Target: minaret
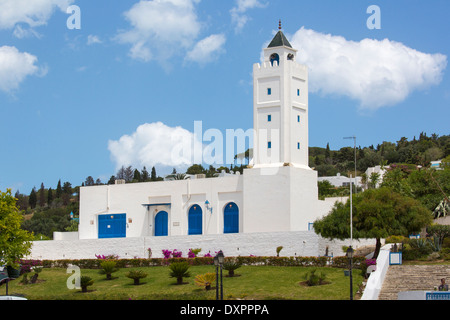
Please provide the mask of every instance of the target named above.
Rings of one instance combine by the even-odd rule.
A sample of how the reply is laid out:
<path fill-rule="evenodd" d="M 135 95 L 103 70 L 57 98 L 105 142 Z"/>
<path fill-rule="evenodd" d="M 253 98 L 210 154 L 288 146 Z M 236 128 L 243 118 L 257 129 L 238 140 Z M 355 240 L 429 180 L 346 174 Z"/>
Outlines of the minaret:
<path fill-rule="evenodd" d="M 262 167 L 291 166 L 309 169 L 308 164 L 308 72 L 307 67 L 296 62 L 297 51 L 291 45 L 281 30 L 281 20 L 279 30 L 267 48 L 264 49 L 264 62 L 253 65 L 254 97 L 254 128 L 255 132 L 253 165 L 255 168 Z"/>

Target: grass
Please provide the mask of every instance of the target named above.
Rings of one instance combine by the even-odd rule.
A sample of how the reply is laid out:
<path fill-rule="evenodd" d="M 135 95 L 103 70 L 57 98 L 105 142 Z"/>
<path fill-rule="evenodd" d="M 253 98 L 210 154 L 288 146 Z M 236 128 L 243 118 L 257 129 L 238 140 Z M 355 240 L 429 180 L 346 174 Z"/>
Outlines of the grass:
<path fill-rule="evenodd" d="M 68 290 L 66 283 L 71 274 L 66 273 L 66 269 L 46 268 L 40 273 L 38 282 L 34 284 L 20 284 L 23 275 L 9 284 L 9 294 L 23 296 L 30 300 L 137 300 L 141 299 L 150 300 L 215 300 L 215 283 L 212 289 L 208 291 L 195 285 L 194 280 L 196 275 L 215 271 L 214 266 L 192 266 L 189 270 L 192 276 L 187 278 L 182 281 L 188 284 L 176 285 L 176 279 L 169 277 L 169 267 L 124 268 L 113 274 L 113 280 L 106 280 L 106 276 L 95 269 L 81 269 L 81 275 L 90 277 L 94 280 L 94 284 L 88 288 L 88 293 L 82 293 L 78 289 Z M 271 300 L 347 300 L 349 296 L 349 277 L 344 275 L 343 269 L 333 268 L 250 266 L 243 266 L 236 270 L 237 277 L 227 277 L 227 273 L 224 269 L 223 276 L 224 299 Z M 325 273 L 328 284 L 312 287 L 301 284 L 305 279 L 305 274 L 313 269 Z M 126 273 L 134 269 L 144 270 L 149 275 L 142 280 L 140 285 L 134 285 L 133 280 L 126 277 Z M 355 270 L 353 274 L 353 281 L 354 295 L 363 279 L 359 270 Z M 1 286 L 0 294 L 4 294 L 5 286 Z"/>

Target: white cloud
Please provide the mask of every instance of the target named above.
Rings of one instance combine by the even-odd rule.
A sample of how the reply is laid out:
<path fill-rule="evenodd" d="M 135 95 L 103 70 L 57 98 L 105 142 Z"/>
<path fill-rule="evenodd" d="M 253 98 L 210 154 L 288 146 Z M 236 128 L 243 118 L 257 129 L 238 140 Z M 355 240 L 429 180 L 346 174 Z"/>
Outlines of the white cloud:
<path fill-rule="evenodd" d="M 36 64 L 38 60 L 36 56 L 30 54 L 25 52 L 19 52 L 18 48 L 7 46 L 2 46 L 0 49 L 0 90 L 7 92 L 11 92 L 17 89 L 27 76 L 35 75 L 40 76 L 44 75 L 47 72 L 46 68 L 38 67 Z"/>
<path fill-rule="evenodd" d="M 364 39 L 358 42 L 347 40 L 343 37 L 320 33 L 313 30 L 302 28 L 292 36 L 291 45 L 298 50 L 297 61 L 309 67 L 309 85 L 310 91 L 327 95 L 335 95 L 346 96 L 360 102 L 360 109 L 375 109 L 386 106 L 394 105 L 405 100 L 413 91 L 426 89 L 441 82 L 443 73 L 447 64 L 447 56 L 440 54 L 427 54 L 408 47 L 401 43 L 386 39 L 382 40 Z"/>
<path fill-rule="evenodd" d="M 94 35 L 88 35 L 87 41 L 87 45 L 99 44 L 102 43 L 102 42 L 98 36 Z"/>
<path fill-rule="evenodd" d="M 224 52 L 224 48 L 223 47 L 226 41 L 225 35 L 221 34 L 216 34 L 209 36 L 202 40 L 197 43 L 192 50 L 187 53 L 186 60 L 192 61 L 201 64 L 209 63 L 217 58 L 217 56 Z"/>
<path fill-rule="evenodd" d="M 267 6 L 267 3 L 263 3 L 259 0 L 236 0 L 236 6 L 231 9 L 230 11 L 232 22 L 235 26 L 235 31 L 240 32 L 248 21 L 250 20 L 249 16 L 245 13 L 250 9 L 257 8 L 263 8 Z"/>
<path fill-rule="evenodd" d="M 149 123 L 139 126 L 133 134 L 123 136 L 117 141 L 109 140 L 108 147 L 112 159 L 115 163 L 117 169 L 123 166 L 132 166 L 136 168 L 159 166 L 173 168 L 180 168 L 184 169 L 193 164 L 194 154 L 194 150 L 202 151 L 202 143 L 189 131 L 180 127 L 170 127 L 160 122 Z"/>
<path fill-rule="evenodd" d="M 141 0 L 124 13 L 125 17 L 132 26 L 131 30 L 120 32 L 116 38 L 119 42 L 131 44 L 130 54 L 131 58 L 147 61 L 154 59 L 161 61 L 165 61 L 176 53 L 183 52 L 191 47 L 199 34 L 201 26 L 195 11 L 195 5 L 200 0 L 157 0 L 147 1 Z"/>
<path fill-rule="evenodd" d="M 14 29 L 14 36 L 21 37 L 36 34 L 32 29 L 32 28 L 45 25 L 57 7 L 58 9 L 65 12 L 66 8 L 75 1 L 73 0 L 0 0 L 0 29 Z M 20 27 L 19 23 L 28 25 L 29 29 Z"/>

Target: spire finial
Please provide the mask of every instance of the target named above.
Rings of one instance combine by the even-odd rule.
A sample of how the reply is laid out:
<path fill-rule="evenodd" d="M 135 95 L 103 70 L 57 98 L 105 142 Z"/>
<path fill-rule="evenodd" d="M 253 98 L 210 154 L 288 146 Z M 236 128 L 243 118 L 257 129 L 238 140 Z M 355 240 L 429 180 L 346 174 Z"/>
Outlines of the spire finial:
<path fill-rule="evenodd" d="M 282 29 L 281 18 L 279 21 L 279 30 L 281 30 Z"/>

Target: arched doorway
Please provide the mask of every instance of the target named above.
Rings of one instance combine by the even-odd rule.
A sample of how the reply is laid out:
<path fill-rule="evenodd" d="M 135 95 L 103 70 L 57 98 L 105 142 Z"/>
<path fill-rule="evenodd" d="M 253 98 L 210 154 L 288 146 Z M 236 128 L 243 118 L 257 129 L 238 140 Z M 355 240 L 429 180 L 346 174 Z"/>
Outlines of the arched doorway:
<path fill-rule="evenodd" d="M 194 205 L 190 207 L 188 214 L 188 234 L 191 235 L 195 235 L 202 234 L 202 210 L 200 206 L 198 205 Z"/>
<path fill-rule="evenodd" d="M 239 231 L 239 209 L 237 205 L 233 202 L 229 202 L 224 208 L 224 233 L 238 233 Z"/>
<path fill-rule="evenodd" d="M 155 217 L 155 221 L 154 223 L 155 227 L 154 234 L 156 236 L 168 236 L 168 213 L 165 211 L 159 211 Z"/>

